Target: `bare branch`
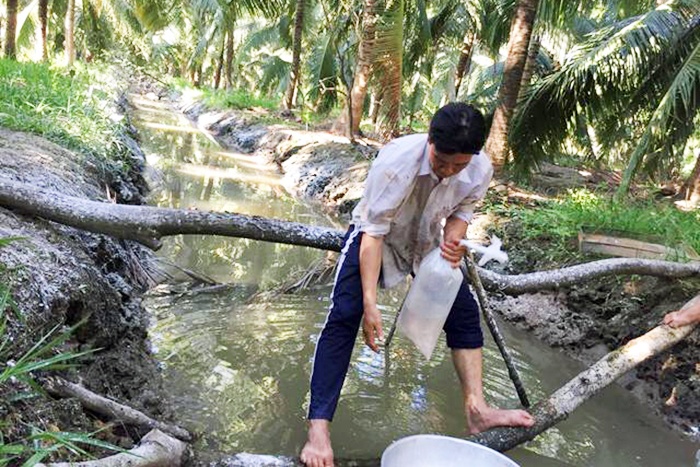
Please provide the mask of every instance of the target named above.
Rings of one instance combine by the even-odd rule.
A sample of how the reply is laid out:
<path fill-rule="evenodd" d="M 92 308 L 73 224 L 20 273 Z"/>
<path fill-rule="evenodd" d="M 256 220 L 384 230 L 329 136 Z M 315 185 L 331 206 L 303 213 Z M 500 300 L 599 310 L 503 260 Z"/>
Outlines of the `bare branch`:
<path fill-rule="evenodd" d="M 133 425 L 161 430 L 185 441 L 193 441 L 193 436 L 188 431 L 176 426 L 158 421 L 137 410 L 101 396 L 77 384 L 55 377 L 51 377 L 43 380 L 43 387 L 52 395 L 65 398 L 76 398 L 84 407 L 97 413 L 122 422 Z"/>

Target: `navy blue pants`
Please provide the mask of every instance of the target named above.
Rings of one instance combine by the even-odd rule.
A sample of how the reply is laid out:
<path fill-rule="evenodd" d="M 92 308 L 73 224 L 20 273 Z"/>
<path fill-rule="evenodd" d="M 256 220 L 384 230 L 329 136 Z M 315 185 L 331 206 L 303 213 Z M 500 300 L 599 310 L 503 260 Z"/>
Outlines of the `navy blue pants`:
<path fill-rule="evenodd" d="M 351 227 L 346 236 L 344 245 L 337 267 L 335 281 L 331 297 L 330 309 L 316 346 L 310 385 L 311 395 L 308 418 L 332 420 L 348 368 L 354 344 L 363 314 L 363 302 L 359 260 L 359 254 L 362 232 L 355 230 Z M 478 306 L 465 282 L 463 282 L 456 299 L 443 328 L 447 337 L 447 346 L 453 349 L 471 349 L 483 347 L 483 336 L 480 325 Z"/>

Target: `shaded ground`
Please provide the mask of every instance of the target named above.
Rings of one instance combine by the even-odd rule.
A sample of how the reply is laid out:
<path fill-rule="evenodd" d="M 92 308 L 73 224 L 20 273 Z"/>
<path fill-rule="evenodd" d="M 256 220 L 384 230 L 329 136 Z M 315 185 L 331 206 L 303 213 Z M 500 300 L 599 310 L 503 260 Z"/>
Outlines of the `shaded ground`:
<path fill-rule="evenodd" d="M 599 279 L 557 291 L 523 295 L 518 297 L 492 296 L 492 306 L 504 319 L 535 334 L 539 339 L 589 365 L 608 352 L 643 334 L 658 324 L 666 312 L 678 309 L 700 291 L 700 279 L 676 281 L 647 277 L 620 277 Z M 202 127 L 209 130 L 223 145 L 260 155 L 277 164 L 284 176 L 289 191 L 300 196 L 318 199 L 329 208 L 347 217 L 360 197 L 369 162 L 380 146 L 376 143 L 353 146 L 343 139 L 324 133 L 310 133 L 279 126 L 257 126 L 255 115 L 244 112 L 204 113 L 201 106 L 188 108 L 188 115 Z M 619 382 L 646 403 L 672 426 L 698 440 L 700 432 L 700 338 L 696 333 L 684 342 L 642 365 Z M 607 184 L 613 189 L 620 178 L 612 173 L 589 173 L 547 165 L 534 179 L 536 190 L 528 195 L 546 196 L 566 188 Z M 542 253 L 549 245 L 546 238 L 525 245 L 519 239 L 524 237 L 516 220 L 501 227 L 507 231 L 505 250 L 518 252 L 511 255 L 511 263 L 506 273 L 515 274 L 555 268 L 561 266 L 547 261 Z M 523 202 L 522 191 L 503 184 L 497 184 L 488 194 L 492 197 L 508 198 L 511 203 Z"/>

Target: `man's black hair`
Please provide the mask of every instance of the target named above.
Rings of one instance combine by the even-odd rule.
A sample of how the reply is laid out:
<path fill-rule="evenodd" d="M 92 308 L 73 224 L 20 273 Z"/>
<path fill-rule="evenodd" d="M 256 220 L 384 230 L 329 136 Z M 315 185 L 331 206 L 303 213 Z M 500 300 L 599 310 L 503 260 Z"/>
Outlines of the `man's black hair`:
<path fill-rule="evenodd" d="M 486 129 L 483 114 L 473 106 L 462 102 L 452 102 L 439 109 L 432 118 L 429 129 L 429 141 L 433 143 L 436 150 L 443 154 L 449 155 L 458 153 L 475 154 L 481 150 L 485 142 L 486 136 Z"/>

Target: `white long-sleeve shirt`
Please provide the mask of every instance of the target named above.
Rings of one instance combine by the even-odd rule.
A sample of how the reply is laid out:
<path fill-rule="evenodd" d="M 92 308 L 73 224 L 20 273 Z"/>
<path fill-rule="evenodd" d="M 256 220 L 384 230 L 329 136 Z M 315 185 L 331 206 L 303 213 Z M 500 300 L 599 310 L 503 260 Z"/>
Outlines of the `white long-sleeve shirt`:
<path fill-rule="evenodd" d="M 362 199 L 353 211 L 352 222 L 356 228 L 372 236 L 385 238 L 382 259 L 382 287 L 393 287 L 404 279 L 407 274 L 416 271 L 423 257 L 441 242 L 443 221 L 451 216 L 470 222 L 473 216 L 476 203 L 484 197 L 493 174 L 493 167 L 488 157 L 483 151 L 473 157 L 467 167 L 454 176 L 439 180 L 431 168 L 428 153 L 428 134 L 415 134 L 395 139 L 382 148 L 369 171 Z"/>

